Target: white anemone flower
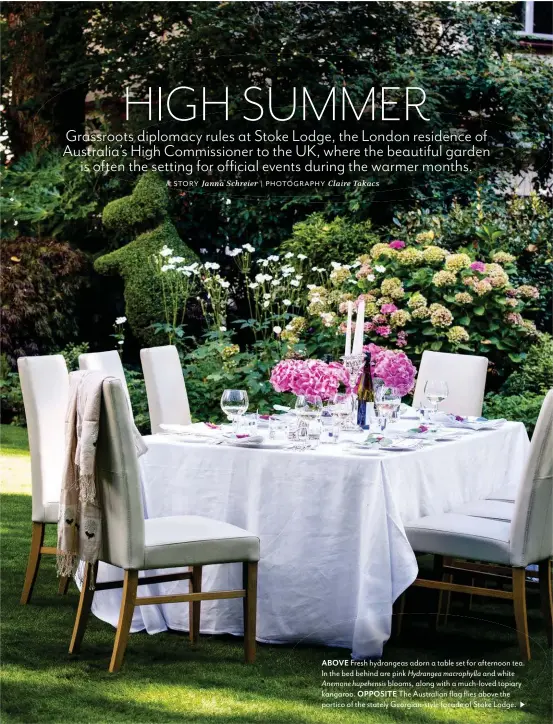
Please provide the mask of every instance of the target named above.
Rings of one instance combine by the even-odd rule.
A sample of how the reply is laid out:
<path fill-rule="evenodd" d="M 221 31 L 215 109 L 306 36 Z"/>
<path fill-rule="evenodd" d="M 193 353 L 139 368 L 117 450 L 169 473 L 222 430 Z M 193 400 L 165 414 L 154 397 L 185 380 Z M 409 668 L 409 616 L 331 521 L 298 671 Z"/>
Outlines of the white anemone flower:
<path fill-rule="evenodd" d="M 366 281 L 373 282 L 375 279 L 375 275 L 373 274 L 368 274 L 366 278 L 368 280 Z"/>
<path fill-rule="evenodd" d="M 375 270 L 380 273 L 384 273 L 386 271 L 386 267 L 381 265 L 377 265 L 376 267 L 375 265 Z"/>
<path fill-rule="evenodd" d="M 259 284 L 258 282 L 252 282 L 248 285 L 250 289 L 254 289 L 258 288 Z"/>
<path fill-rule="evenodd" d="M 277 255 L 270 255 L 268 258 L 269 261 L 275 261 L 273 262 L 279 261 L 279 258 L 281 258 Z"/>
<path fill-rule="evenodd" d="M 162 257 L 172 256 L 173 252 L 174 251 L 166 246 L 164 246 L 159 253 Z"/>
<path fill-rule="evenodd" d="M 290 281 L 290 284 L 295 287 L 299 287 L 300 286 L 300 282 L 296 279 L 294 279 Z"/>
<path fill-rule="evenodd" d="M 288 259 L 293 257 L 294 256 L 292 252 L 287 252 L 284 256 L 285 259 Z"/>
<path fill-rule="evenodd" d="M 126 316 L 120 316 L 122 317 L 118 317 L 114 320 L 117 325 L 121 325 L 125 323 L 127 320 Z"/>
<path fill-rule="evenodd" d="M 291 306 L 292 302 L 292 301 L 288 299 L 284 299 L 283 302 L 284 305 L 287 306 Z"/>
<path fill-rule="evenodd" d="M 162 272 L 166 272 L 170 270 L 174 270 L 176 268 L 174 264 L 166 264 L 162 266 L 161 269 Z"/>
<path fill-rule="evenodd" d="M 227 330 L 228 329 L 224 326 L 220 326 L 219 329 L 220 332 L 226 332 Z"/>
<path fill-rule="evenodd" d="M 297 257 L 298 259 L 303 260 L 307 259 L 307 256 L 303 254 L 298 254 Z"/>
<path fill-rule="evenodd" d="M 267 293 L 266 292 L 263 296 L 265 300 L 269 300 L 271 298 L 271 294 Z"/>
<path fill-rule="evenodd" d="M 268 308 L 270 304 L 269 301 L 265 301 L 263 304 L 264 309 L 265 308 Z"/>
<path fill-rule="evenodd" d="M 331 265 L 333 268 L 334 269 L 339 269 L 343 266 L 340 263 L 332 261 L 331 264 Z"/>
<path fill-rule="evenodd" d="M 279 325 L 273 327 L 273 331 L 276 335 L 280 335 L 282 331 L 282 329 Z"/>
<path fill-rule="evenodd" d="M 242 246 L 243 249 L 251 253 L 255 253 L 255 249 L 251 244 L 247 243 Z"/>

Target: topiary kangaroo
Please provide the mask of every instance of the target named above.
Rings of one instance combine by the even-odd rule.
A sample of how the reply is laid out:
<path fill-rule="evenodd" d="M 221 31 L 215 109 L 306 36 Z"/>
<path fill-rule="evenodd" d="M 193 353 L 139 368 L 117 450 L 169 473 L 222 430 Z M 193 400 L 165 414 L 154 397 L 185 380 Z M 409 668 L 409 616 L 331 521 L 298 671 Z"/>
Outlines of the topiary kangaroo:
<path fill-rule="evenodd" d="M 101 274 L 118 274 L 123 278 L 127 319 L 134 335 L 143 342 L 149 345 L 162 344 L 162 337 L 151 328 L 152 323 L 161 321 L 161 306 L 162 288 L 159 276 L 150 260 L 152 256 L 160 251 L 165 245 L 172 249 L 175 256 L 181 256 L 190 262 L 198 258 L 180 238 L 168 214 L 169 198 L 165 182 L 155 172 L 148 172 L 140 178 L 131 195 L 112 201 L 104 208 L 102 219 L 106 229 L 121 231 L 128 234 L 140 233 L 134 240 L 122 247 L 97 259 L 94 265 L 95 270 Z M 148 227 L 152 229 L 138 233 Z"/>

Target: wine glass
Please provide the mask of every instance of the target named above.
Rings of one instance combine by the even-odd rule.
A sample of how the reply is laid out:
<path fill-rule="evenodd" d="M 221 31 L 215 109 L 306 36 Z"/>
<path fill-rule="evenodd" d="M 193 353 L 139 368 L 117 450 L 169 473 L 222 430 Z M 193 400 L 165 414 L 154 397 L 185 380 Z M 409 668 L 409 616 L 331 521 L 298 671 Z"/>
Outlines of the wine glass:
<path fill-rule="evenodd" d="M 352 395 L 348 393 L 336 393 L 332 399 L 331 407 L 332 415 L 337 418 L 341 429 L 345 429 L 348 419 L 351 420 L 353 413 L 353 401 L 354 399 Z"/>
<path fill-rule="evenodd" d="M 220 405 L 222 410 L 226 415 L 228 419 L 232 422 L 232 428 L 235 433 L 238 427 L 238 418 L 247 411 L 249 403 L 247 392 L 244 390 L 239 390 L 225 389 L 221 397 Z"/>
<path fill-rule="evenodd" d="M 431 406 L 431 412 L 433 419 L 438 411 L 438 406 L 442 401 L 446 399 L 449 393 L 448 386 L 446 382 L 442 380 L 427 380 L 424 389 L 425 395 Z"/>
<path fill-rule="evenodd" d="M 376 417 L 380 420 L 384 419 L 386 422 L 384 425 L 389 421 L 394 419 L 399 410 L 401 403 L 401 397 L 396 389 L 382 385 L 375 390 L 375 409 Z"/>
<path fill-rule="evenodd" d="M 317 420 L 321 417 L 323 406 L 321 397 L 317 395 L 298 395 L 296 400 L 295 409 L 296 415 L 301 419 L 306 421 L 307 423 L 311 420 Z"/>

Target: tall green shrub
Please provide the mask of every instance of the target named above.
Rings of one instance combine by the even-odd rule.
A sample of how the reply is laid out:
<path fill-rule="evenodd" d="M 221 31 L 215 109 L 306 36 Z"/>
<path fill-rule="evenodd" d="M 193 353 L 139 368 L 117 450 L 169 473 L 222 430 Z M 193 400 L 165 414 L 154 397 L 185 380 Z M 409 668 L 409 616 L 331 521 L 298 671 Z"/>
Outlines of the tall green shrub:
<path fill-rule="evenodd" d="M 173 255 L 191 261 L 195 259 L 195 255 L 182 241 L 168 215 L 169 200 L 165 183 L 157 174 L 150 172 L 142 176 L 131 195 L 111 202 L 105 207 L 102 218 L 107 229 L 137 236 L 130 243 L 97 259 L 94 266 L 100 274 L 118 274 L 123 278 L 125 290 L 126 315 L 134 335 L 145 344 L 161 344 L 164 340 L 152 330 L 152 324 L 162 321 L 161 300 L 163 292 L 159 274 L 152 263 L 152 257 L 166 247 L 172 250 Z"/>
<path fill-rule="evenodd" d="M 281 245 L 281 251 L 285 253 L 304 254 L 320 267 L 329 268 L 332 261 L 346 263 L 353 261 L 357 256 L 378 241 L 378 237 L 372 230 L 372 225 L 370 221 L 355 223 L 349 219 L 338 217 L 333 220 L 329 220 L 321 213 L 313 213 L 306 220 L 296 223 L 293 228 L 292 236 Z"/>

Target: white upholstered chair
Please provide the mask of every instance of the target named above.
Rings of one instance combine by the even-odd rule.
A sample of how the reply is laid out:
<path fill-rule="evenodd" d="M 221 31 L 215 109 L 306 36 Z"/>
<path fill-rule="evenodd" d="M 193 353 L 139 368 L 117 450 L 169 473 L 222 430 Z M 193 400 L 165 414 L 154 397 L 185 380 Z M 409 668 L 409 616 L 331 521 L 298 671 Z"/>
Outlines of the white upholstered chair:
<path fill-rule="evenodd" d="M 511 521 L 478 517 L 457 512 L 424 517 L 406 526 L 406 533 L 414 550 L 442 557 L 489 563 L 510 568 L 512 579 L 512 591 L 506 591 L 501 588 L 481 588 L 452 583 L 451 578 L 455 570 L 455 562 L 446 571 L 447 581 L 417 579 L 413 585 L 423 587 L 513 600 L 519 644 L 523 660 L 530 660 L 530 649 L 526 611 L 526 566 L 538 563 L 542 613 L 545 619 L 549 646 L 552 644 L 553 605 L 550 560 L 553 555 L 553 389 L 544 400 L 533 436 L 523 478 L 519 487 Z M 485 565 L 475 564 L 472 568 L 468 563 L 462 570 L 486 573 Z M 506 568 L 500 568 L 504 576 Z"/>
<path fill-rule="evenodd" d="M 46 524 L 57 525 L 64 463 L 66 410 L 68 401 L 69 379 L 65 360 L 61 354 L 50 356 L 24 357 L 17 359 L 28 431 L 31 458 L 32 494 L 32 531 L 31 546 L 22 595 L 20 600 L 21 604 L 27 604 L 30 600 L 40 564 L 42 554 L 56 554 L 56 548 L 43 546 Z M 66 593 L 68 578 L 61 578 L 59 588 L 60 593 Z"/>
<path fill-rule="evenodd" d="M 191 419 L 186 387 L 177 350 L 174 345 L 169 345 L 142 349 L 140 354 L 147 395 L 152 435 L 161 431 L 160 424 L 190 424 Z"/>
<path fill-rule="evenodd" d="M 119 619 L 109 671 L 117 672 L 122 664 L 135 606 L 190 602 L 190 638 L 193 643 L 198 640 L 200 624 L 200 602 L 204 600 L 244 598 L 244 646 L 246 662 L 253 662 L 255 654 L 257 570 L 260 546 L 258 537 L 231 524 L 199 516 L 185 515 L 144 520 L 138 464 L 124 392 L 120 380 L 106 379 L 103 384 L 103 395 L 97 451 L 96 480 L 102 500 L 102 549 L 101 560 L 123 569 L 123 581 L 96 584 L 94 591 L 89 585 L 94 570 L 87 563 L 69 652 L 77 652 L 82 640 L 95 591 L 122 586 L 123 592 Z M 243 562 L 243 589 L 201 592 L 202 565 Z M 191 593 L 183 594 L 137 597 L 137 587 L 143 584 L 160 583 L 174 580 L 190 580 Z M 193 570 L 139 578 L 139 572 L 162 568 L 182 568 L 190 565 Z"/>
<path fill-rule="evenodd" d="M 81 370 L 87 370 L 100 371 L 118 379 L 122 382 L 123 389 L 127 398 L 128 404 L 132 412 L 132 408 L 124 371 L 120 356 L 117 350 L 111 350 L 102 352 L 86 353 L 79 355 L 79 366 Z"/>
<path fill-rule="evenodd" d="M 488 362 L 487 358 L 479 356 L 435 352 L 426 350 L 423 354 L 417 377 L 413 403 L 413 407 L 418 408 L 425 400 L 424 390 L 427 380 L 442 380 L 447 382 L 449 391 L 448 397 L 439 406 L 439 410 L 461 415 L 481 416 L 485 386 Z"/>

